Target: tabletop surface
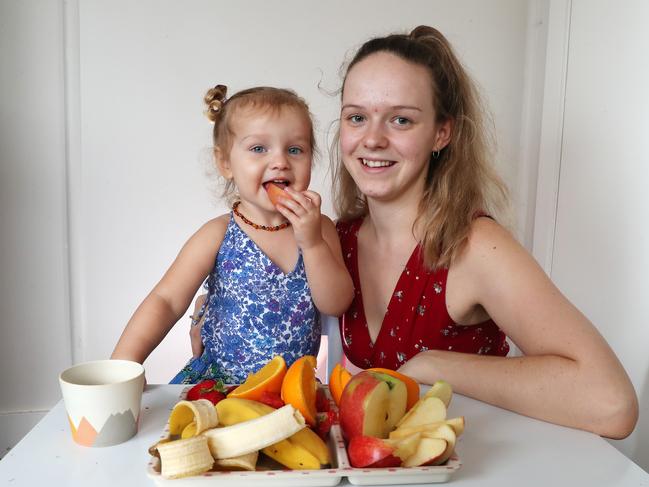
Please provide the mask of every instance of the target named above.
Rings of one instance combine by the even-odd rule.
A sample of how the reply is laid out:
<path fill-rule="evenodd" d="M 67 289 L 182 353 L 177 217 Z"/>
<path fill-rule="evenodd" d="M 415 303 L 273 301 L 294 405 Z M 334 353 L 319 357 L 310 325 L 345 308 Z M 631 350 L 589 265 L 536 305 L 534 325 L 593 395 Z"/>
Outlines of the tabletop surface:
<path fill-rule="evenodd" d="M 505 487 L 510 486 L 587 486 L 592 487 L 649 486 L 649 475 L 605 440 L 593 434 L 558 426 L 532 419 L 456 394 L 449 407 L 448 417 L 465 416 L 466 428 L 456 447 L 462 466 L 448 482 L 455 486 Z M 148 447 L 158 441 L 171 409 L 184 387 L 176 385 L 148 385 L 143 395 L 139 432 L 135 437 L 120 445 L 101 448 L 91 448 L 80 446 L 73 442 L 62 400 L 0 461 L 0 485 L 13 486 L 118 486 L 122 487 L 155 485 L 145 474 L 149 458 Z M 350 485 L 344 478 L 339 485 Z"/>

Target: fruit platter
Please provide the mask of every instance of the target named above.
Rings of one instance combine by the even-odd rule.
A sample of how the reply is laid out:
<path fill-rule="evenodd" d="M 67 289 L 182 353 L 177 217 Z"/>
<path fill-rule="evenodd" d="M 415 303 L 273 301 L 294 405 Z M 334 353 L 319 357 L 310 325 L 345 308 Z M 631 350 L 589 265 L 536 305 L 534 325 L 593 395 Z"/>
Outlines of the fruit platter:
<path fill-rule="evenodd" d="M 333 370 L 327 385 L 320 384 L 315 378 L 316 357 L 304 356 L 287 368 L 282 357 L 276 356 L 258 371 L 251 373 L 243 384 L 230 386 L 209 380 L 185 388 L 171 411 L 158 442 L 149 448 L 148 476 L 158 485 L 175 487 L 224 484 L 232 487 L 253 485 L 274 486 L 331 486 L 339 484 L 344 478 L 357 485 L 408 484 L 446 482 L 461 465 L 454 448 L 465 426 L 463 417 L 447 418 L 447 409 L 452 397 L 452 388 L 444 381 L 437 381 L 421 396 L 418 383 L 408 377 L 388 369 L 369 369 L 353 375 L 338 364 Z"/>

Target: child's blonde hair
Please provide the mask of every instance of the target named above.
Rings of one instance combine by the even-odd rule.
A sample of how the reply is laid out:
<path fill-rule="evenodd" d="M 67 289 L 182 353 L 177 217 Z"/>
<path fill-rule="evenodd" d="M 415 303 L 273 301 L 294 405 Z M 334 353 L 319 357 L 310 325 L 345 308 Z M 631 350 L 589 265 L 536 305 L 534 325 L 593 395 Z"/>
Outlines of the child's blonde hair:
<path fill-rule="evenodd" d="M 353 66 L 370 55 L 379 52 L 392 53 L 408 62 L 425 67 L 431 75 L 434 108 L 438 122 L 450 120 L 452 124 L 452 138 L 448 145 L 437 154 L 431 154 L 424 192 L 415 223 L 423 250 L 424 262 L 428 268 L 447 267 L 467 241 L 471 223 L 478 214 L 485 213 L 495 217 L 507 206 L 508 196 L 507 188 L 490 164 L 489 133 L 484 125 L 482 103 L 473 82 L 465 71 L 447 40 L 438 30 L 428 26 L 419 26 L 410 33 L 371 39 L 361 47 L 347 67 L 345 78 Z M 332 153 L 334 179 L 333 184 L 334 204 L 341 220 L 355 219 L 367 215 L 367 201 L 342 163 L 339 150 L 335 148 Z M 333 143 L 338 146 L 339 128 Z"/>
<path fill-rule="evenodd" d="M 231 127 L 233 118 L 239 110 L 245 108 L 278 113 L 285 108 L 293 108 L 302 113 L 310 131 L 310 142 L 312 154 L 316 154 L 317 150 L 312 117 L 307 103 L 292 90 L 265 86 L 249 88 L 238 92 L 230 98 L 226 98 L 227 90 L 226 85 L 217 85 L 208 91 L 204 97 L 204 101 L 207 106 L 206 115 L 214 124 L 213 131 L 213 143 L 214 149 L 218 148 L 224 156 L 228 156 L 232 146 L 233 132 Z M 226 181 L 222 196 L 230 200 L 236 189 L 232 180 Z"/>

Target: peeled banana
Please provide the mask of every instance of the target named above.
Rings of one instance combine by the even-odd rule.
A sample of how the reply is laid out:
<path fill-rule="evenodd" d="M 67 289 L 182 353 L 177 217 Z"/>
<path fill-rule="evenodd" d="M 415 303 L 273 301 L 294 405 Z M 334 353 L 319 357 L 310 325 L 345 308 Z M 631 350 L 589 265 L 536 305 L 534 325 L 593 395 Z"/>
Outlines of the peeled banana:
<path fill-rule="evenodd" d="M 305 427 L 285 440 L 264 448 L 262 452 L 276 461 L 291 469 L 318 469 L 323 465 L 331 465 L 331 458 L 329 449 L 322 439 L 309 428 Z M 272 413 L 275 409 L 260 402 L 239 398 L 227 398 L 217 403 L 216 407 L 220 423 L 226 426 L 236 424 L 265 415 Z M 317 466 L 311 457 L 315 457 L 318 461 Z"/>
<path fill-rule="evenodd" d="M 202 434 L 208 439 L 208 446 L 213 457 L 217 459 L 234 457 L 262 449 L 287 438 L 306 426 L 305 421 L 301 413 L 291 405 L 289 404 L 275 410 L 270 413 L 259 417 L 227 426 L 207 430 Z"/>
<path fill-rule="evenodd" d="M 215 467 L 228 470 L 242 470 L 253 471 L 255 470 L 259 452 L 257 451 L 235 457 L 215 460 Z"/>
<path fill-rule="evenodd" d="M 207 439 L 201 435 L 196 437 L 172 441 L 160 442 L 155 446 L 160 456 L 161 464 L 161 475 L 165 478 L 172 479 L 200 474 L 209 470 L 212 468 L 214 461 L 208 447 Z"/>
<path fill-rule="evenodd" d="M 195 401 L 189 401 L 183 400 L 176 403 L 169 417 L 169 433 L 171 436 L 180 435 L 184 438 L 194 435 L 197 435 L 208 429 L 213 428 L 218 425 L 218 417 L 217 412 L 214 406 L 209 400 L 204 399 L 200 399 Z M 193 422 L 196 426 L 191 428 L 193 434 L 183 433 L 183 431 Z"/>

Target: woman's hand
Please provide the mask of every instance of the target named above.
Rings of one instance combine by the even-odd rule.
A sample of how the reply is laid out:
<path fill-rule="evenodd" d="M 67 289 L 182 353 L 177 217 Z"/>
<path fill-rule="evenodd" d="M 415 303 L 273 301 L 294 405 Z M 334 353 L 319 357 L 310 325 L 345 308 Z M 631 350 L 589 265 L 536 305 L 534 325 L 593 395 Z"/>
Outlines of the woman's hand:
<path fill-rule="evenodd" d="M 204 348 L 201 337 L 201 332 L 205 317 L 205 313 L 201 316 L 199 321 L 195 324 L 193 324 L 194 318 L 198 316 L 202 306 L 207 297 L 207 293 L 197 297 L 194 307 L 194 310 L 191 316 L 192 321 L 192 325 L 190 328 L 190 338 L 193 358 L 197 358 L 202 355 Z"/>

